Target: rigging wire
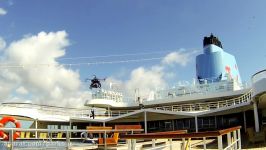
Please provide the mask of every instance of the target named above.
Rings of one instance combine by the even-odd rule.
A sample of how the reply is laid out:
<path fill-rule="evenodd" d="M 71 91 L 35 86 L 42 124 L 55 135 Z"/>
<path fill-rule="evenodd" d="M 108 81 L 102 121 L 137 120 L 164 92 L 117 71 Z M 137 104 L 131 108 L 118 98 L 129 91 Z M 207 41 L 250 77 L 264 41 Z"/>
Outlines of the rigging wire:
<path fill-rule="evenodd" d="M 56 66 L 60 67 L 67 66 L 76 66 L 87 65 L 87 66 L 91 65 L 95 65 L 110 64 L 126 63 L 135 62 L 140 62 L 145 61 L 160 60 L 164 58 L 165 57 L 153 57 L 155 58 L 150 58 L 134 59 L 124 60 L 108 61 L 101 61 L 95 62 L 79 63 L 71 63 L 65 64 L 67 63 L 60 64 L 56 63 L 52 64 L 46 63 L 48 64 L 13 64 L 15 65 L 9 64 L 0 64 L 0 68 L 19 68 L 34 67 L 32 68 L 41 67 L 45 67 Z"/>
<path fill-rule="evenodd" d="M 129 56 L 134 56 L 143 55 L 154 54 L 158 54 L 172 52 L 174 51 L 155 51 L 153 52 L 146 52 L 134 53 L 118 54 L 105 55 L 101 56 L 103 55 L 96 56 L 80 57 L 70 57 L 60 58 L 57 60 L 70 60 L 85 59 L 100 58 L 116 57 Z"/>

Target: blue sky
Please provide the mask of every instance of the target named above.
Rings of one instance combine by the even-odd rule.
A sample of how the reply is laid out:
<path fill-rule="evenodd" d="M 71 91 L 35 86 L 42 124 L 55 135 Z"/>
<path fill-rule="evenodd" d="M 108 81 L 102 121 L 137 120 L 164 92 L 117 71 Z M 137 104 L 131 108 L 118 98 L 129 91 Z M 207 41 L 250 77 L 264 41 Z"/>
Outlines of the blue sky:
<path fill-rule="evenodd" d="M 73 63 L 112 60 L 122 60 L 140 58 L 164 57 L 169 51 L 177 51 L 182 49 L 188 52 L 195 50 L 202 50 L 202 43 L 203 37 L 212 33 L 220 38 L 225 51 L 232 54 L 236 57 L 242 80 L 249 81 L 251 75 L 260 70 L 265 68 L 266 64 L 266 44 L 265 40 L 266 30 L 266 1 L 262 0 L 253 1 L 249 0 L 220 1 L 208 0 L 201 1 L 193 0 L 184 0 L 180 1 L 172 0 L 136 0 L 132 1 L 124 0 L 37 0 L 0 0 L 0 7 L 8 12 L 4 15 L 0 15 L 0 36 L 6 41 L 7 46 L 14 41 L 17 41 L 26 36 L 35 35 L 42 31 L 49 33 L 50 32 L 65 31 L 68 35 L 70 45 L 66 47 L 66 53 L 64 57 L 79 57 L 102 56 L 116 54 L 122 54 L 150 52 L 162 52 L 156 54 L 144 55 L 133 57 L 126 57 L 93 59 L 63 60 L 57 59 L 61 63 Z M 79 70 L 80 78 L 82 80 L 89 76 L 95 74 L 101 77 L 107 77 L 114 76 L 123 80 L 127 80 L 132 70 L 141 66 L 147 68 L 160 64 L 160 60 L 144 62 L 113 64 L 83 66 L 73 67 L 73 70 Z M 191 80 L 195 75 L 195 55 L 193 55 L 190 62 L 184 66 L 178 65 L 168 67 L 166 70 L 176 74 L 174 78 L 171 78 L 171 83 L 177 80 Z"/>

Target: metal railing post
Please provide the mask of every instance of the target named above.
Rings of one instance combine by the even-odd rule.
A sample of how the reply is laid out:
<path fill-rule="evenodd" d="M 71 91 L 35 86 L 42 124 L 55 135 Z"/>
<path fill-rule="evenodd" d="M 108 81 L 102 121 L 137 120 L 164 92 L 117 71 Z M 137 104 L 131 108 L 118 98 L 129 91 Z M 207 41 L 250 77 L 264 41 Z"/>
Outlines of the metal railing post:
<path fill-rule="evenodd" d="M 66 134 L 66 138 L 67 150 L 71 149 L 70 148 L 70 141 L 69 132 L 67 130 Z"/>
<path fill-rule="evenodd" d="M 173 150 L 173 145 L 172 147 L 173 142 L 172 144 L 172 139 L 169 139 L 169 149 L 172 150 Z"/>
<path fill-rule="evenodd" d="M 229 145 L 227 146 L 231 145 L 232 140 L 231 142 L 232 138 L 231 140 L 231 132 L 230 132 L 228 133 L 227 134 L 227 145 Z M 230 146 L 230 147 L 231 147 L 232 146 Z"/>
<path fill-rule="evenodd" d="M 181 150 L 185 150 L 185 138 L 182 138 L 181 149 Z"/>
<path fill-rule="evenodd" d="M 126 142 L 128 146 L 128 150 L 131 150 L 132 146 L 131 148 L 131 139 L 127 139 Z"/>
<path fill-rule="evenodd" d="M 223 150 L 222 136 L 221 135 L 217 137 L 218 139 L 218 148 L 219 150 Z"/>
<path fill-rule="evenodd" d="M 152 148 L 155 148 L 155 139 L 152 139 Z"/>
<path fill-rule="evenodd" d="M 106 140 L 106 136 L 107 138 L 106 133 L 106 129 L 104 132 L 104 149 L 106 150 L 107 149 Z"/>
<path fill-rule="evenodd" d="M 206 150 L 206 137 L 203 137 L 203 144 L 204 150 Z"/>
<path fill-rule="evenodd" d="M 238 148 L 241 150 L 241 136 L 240 129 L 237 130 L 238 136 Z"/>
<path fill-rule="evenodd" d="M 136 139 L 132 139 L 131 142 L 131 150 L 135 150 L 136 148 Z"/>
<path fill-rule="evenodd" d="M 13 143 L 14 145 L 13 141 L 14 143 L 13 137 L 13 133 L 14 133 L 13 129 L 9 131 L 9 138 L 10 146 L 10 150 L 13 150 L 14 148 L 14 146 Z"/>
<path fill-rule="evenodd" d="M 234 145 L 234 149 L 237 150 L 237 146 L 238 142 L 236 142 L 237 140 L 237 136 L 236 131 L 237 130 L 233 131 L 234 143 L 235 141 Z"/>

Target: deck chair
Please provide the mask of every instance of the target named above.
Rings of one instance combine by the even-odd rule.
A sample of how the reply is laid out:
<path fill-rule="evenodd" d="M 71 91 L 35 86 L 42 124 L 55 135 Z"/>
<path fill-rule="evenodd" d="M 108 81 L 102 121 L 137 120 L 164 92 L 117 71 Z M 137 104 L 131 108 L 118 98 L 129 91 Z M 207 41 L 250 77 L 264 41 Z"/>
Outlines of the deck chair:
<path fill-rule="evenodd" d="M 23 138 L 21 139 L 25 138 L 25 132 L 21 132 L 20 134 L 20 138 Z"/>
<path fill-rule="evenodd" d="M 247 128 L 248 140 L 248 142 L 250 142 L 254 144 L 256 142 L 264 142 L 265 144 L 265 137 L 264 132 L 260 132 L 258 133 L 254 132 L 253 128 Z"/>
<path fill-rule="evenodd" d="M 40 134 L 39 138 L 45 140 L 43 139 L 47 139 L 47 133 L 40 133 Z"/>
<path fill-rule="evenodd" d="M 109 138 L 106 138 L 106 145 L 117 145 L 118 144 L 119 134 L 120 133 L 115 133 L 114 132 L 113 137 Z M 105 144 L 104 143 L 104 139 L 103 138 L 99 138 L 98 140 L 98 144 L 101 145 Z"/>
<path fill-rule="evenodd" d="M 26 138 L 29 139 L 30 137 L 31 132 L 26 132 Z"/>
<path fill-rule="evenodd" d="M 58 132 L 60 133 L 57 133 L 57 139 L 62 139 L 63 132 L 62 134 L 62 132 Z"/>

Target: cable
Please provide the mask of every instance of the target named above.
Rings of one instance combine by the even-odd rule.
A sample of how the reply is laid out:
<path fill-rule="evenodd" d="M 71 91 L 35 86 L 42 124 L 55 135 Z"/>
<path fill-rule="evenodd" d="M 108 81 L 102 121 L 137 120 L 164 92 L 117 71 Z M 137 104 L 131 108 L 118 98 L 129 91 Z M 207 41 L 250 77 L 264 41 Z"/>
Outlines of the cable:
<path fill-rule="evenodd" d="M 71 60 L 84 59 L 99 58 L 103 58 L 114 57 L 129 56 L 145 55 L 152 54 L 158 54 L 163 53 L 174 52 L 172 51 L 157 51 L 155 52 L 148 52 L 136 53 L 120 54 L 105 55 L 103 56 L 96 56 L 80 57 L 72 57 L 60 58 L 57 60 Z"/>
<path fill-rule="evenodd" d="M 156 58 L 151 58 L 135 59 L 125 60 L 109 61 L 103 61 L 95 62 L 81 63 L 77 63 L 61 64 L 56 64 L 58 63 L 52 64 L 22 64 L 12 65 L 8 64 L 6 65 L 0 64 L 0 68 L 19 68 L 34 67 L 32 68 L 41 67 L 58 66 L 58 67 L 67 66 L 74 66 L 89 65 L 87 66 L 91 65 L 95 65 L 110 64 L 125 63 L 136 62 L 149 61 L 156 60 L 160 60 L 164 58 L 165 57 L 154 57 Z"/>

